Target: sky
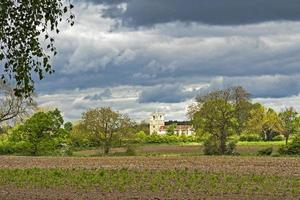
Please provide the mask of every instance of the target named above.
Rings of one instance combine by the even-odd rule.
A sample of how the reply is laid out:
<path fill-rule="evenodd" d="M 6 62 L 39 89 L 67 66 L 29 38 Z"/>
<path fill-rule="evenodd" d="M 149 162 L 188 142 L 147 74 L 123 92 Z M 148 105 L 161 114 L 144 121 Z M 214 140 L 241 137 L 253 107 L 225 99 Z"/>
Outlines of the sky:
<path fill-rule="evenodd" d="M 292 106 L 300 112 L 300 0 L 253 0 L 249 1 L 233 0 L 91 0 L 74 0 L 75 25 L 71 27 L 66 24 L 61 24 L 61 32 L 56 37 L 56 45 L 59 51 L 53 62 L 56 73 L 37 83 L 38 102 L 41 107 L 59 108 L 67 121 L 75 121 L 80 119 L 83 112 L 92 108 L 107 106 L 126 114 L 138 121 L 148 119 L 150 114 L 157 110 L 165 113 L 168 120 L 185 120 L 187 108 L 194 100 L 197 95 L 216 89 L 222 89 L 232 86 L 241 85 L 252 94 L 253 102 L 260 102 L 279 111 L 287 107 Z"/>

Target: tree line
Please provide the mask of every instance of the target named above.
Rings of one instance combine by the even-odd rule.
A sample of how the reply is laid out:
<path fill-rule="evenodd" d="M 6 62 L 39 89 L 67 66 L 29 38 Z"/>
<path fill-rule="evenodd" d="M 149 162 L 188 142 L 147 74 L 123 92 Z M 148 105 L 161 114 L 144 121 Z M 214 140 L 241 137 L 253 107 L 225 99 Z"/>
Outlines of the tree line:
<path fill-rule="evenodd" d="M 72 150 L 96 147 L 102 147 L 104 154 L 108 154 L 112 146 L 126 146 L 137 143 L 165 143 L 188 142 L 202 142 L 204 145 L 204 150 L 206 154 L 233 154 L 235 150 L 235 146 L 238 140 L 243 141 L 260 141 L 285 140 L 287 149 L 291 136 L 296 142 L 295 137 L 300 134 L 300 118 L 297 112 L 292 108 L 287 108 L 278 113 L 272 109 L 251 101 L 251 96 L 243 87 L 233 87 L 226 89 L 213 91 L 209 93 L 197 96 L 196 101 L 193 105 L 189 106 L 188 113 L 190 120 L 184 123 L 193 125 L 195 132 L 194 136 L 178 136 L 173 132 L 177 125 L 175 121 L 170 122 L 165 136 L 157 135 L 149 135 L 149 124 L 144 121 L 138 123 L 131 119 L 129 116 L 116 111 L 109 107 L 105 107 L 90 109 L 83 113 L 81 119 L 75 123 L 65 122 L 59 110 L 46 110 L 38 109 L 34 101 L 15 96 L 12 89 L 5 86 L 6 90 L 1 99 L 2 105 L 0 111 L 0 123 L 2 121 L 0 141 L 0 153 L 8 154 L 46 155 L 67 154 L 71 154 Z M 3 126 L 4 121 L 15 126 Z"/>
<path fill-rule="evenodd" d="M 266 141 L 270 141 L 277 137 L 284 136 L 287 145 L 291 135 L 299 135 L 300 127 L 300 117 L 294 108 L 287 108 L 278 113 L 273 109 L 265 107 L 259 103 L 252 103 L 250 94 L 243 87 L 232 87 L 227 89 L 214 91 L 203 95 L 199 95 L 196 99 L 196 103 L 190 106 L 188 114 L 196 130 L 197 134 L 204 135 L 208 135 L 208 137 L 205 144 L 207 148 L 208 154 L 221 154 L 232 153 L 235 145 L 234 140 L 229 140 L 234 136 L 248 138 L 257 138 Z"/>

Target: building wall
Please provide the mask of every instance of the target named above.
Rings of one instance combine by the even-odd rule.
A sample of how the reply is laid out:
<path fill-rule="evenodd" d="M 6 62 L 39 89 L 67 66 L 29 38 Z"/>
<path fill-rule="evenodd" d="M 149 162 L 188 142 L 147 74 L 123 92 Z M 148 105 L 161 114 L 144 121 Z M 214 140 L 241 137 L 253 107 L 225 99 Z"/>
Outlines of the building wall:
<path fill-rule="evenodd" d="M 164 118 L 164 114 L 159 112 L 156 112 L 152 114 L 150 118 L 150 134 L 156 133 L 160 134 L 160 127 L 165 125 Z"/>
<path fill-rule="evenodd" d="M 187 129 L 189 130 L 176 130 L 174 131 L 175 135 L 180 135 L 178 136 L 183 135 L 189 136 L 193 135 L 193 130 L 191 129 Z"/>
<path fill-rule="evenodd" d="M 167 133 L 165 125 L 164 117 L 164 113 L 158 112 L 156 112 L 151 114 L 149 122 L 150 128 L 150 135 L 156 133 L 162 135 L 166 134 Z M 193 131 L 192 126 L 191 128 L 185 129 L 179 129 L 175 130 L 175 134 L 178 135 L 186 135 L 188 136 L 193 135 Z M 161 127 L 164 127 L 162 130 Z"/>

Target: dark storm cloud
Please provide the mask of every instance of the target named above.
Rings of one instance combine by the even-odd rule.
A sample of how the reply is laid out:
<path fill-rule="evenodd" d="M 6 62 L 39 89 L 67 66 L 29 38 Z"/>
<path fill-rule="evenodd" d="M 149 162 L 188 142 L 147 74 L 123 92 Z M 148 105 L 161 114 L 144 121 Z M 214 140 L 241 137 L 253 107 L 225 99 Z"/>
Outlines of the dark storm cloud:
<path fill-rule="evenodd" d="M 91 95 L 86 96 L 84 99 L 91 100 L 101 100 L 112 97 L 112 94 L 110 89 L 106 89 L 106 90 L 102 92 L 97 94 Z"/>
<path fill-rule="evenodd" d="M 185 90 L 183 85 L 179 84 L 163 84 L 151 87 L 146 87 L 141 94 L 139 98 L 139 103 L 151 103 L 155 102 L 160 103 L 179 103 L 195 97 L 200 94 L 205 94 L 214 90 L 227 88 L 235 86 L 241 86 L 251 93 L 252 98 L 281 98 L 289 96 L 294 96 L 298 95 L 300 91 L 300 87 L 299 76 L 284 76 L 278 75 L 276 76 L 269 76 L 247 77 L 221 77 L 213 79 L 208 85 L 207 87 L 203 87 L 198 89 L 188 90 L 190 91 Z"/>
<path fill-rule="evenodd" d="M 255 97 L 279 97 L 297 95 L 300 91 L 300 87 L 298 83 L 300 71 L 300 59 L 299 54 L 300 48 L 299 23 L 286 22 L 280 23 L 276 22 L 241 26 L 212 26 L 195 23 L 189 24 L 178 22 L 156 26 L 150 29 L 139 29 L 110 31 L 110 26 L 114 24 L 116 20 L 100 17 L 99 13 L 103 6 L 96 6 L 92 4 L 84 4 L 77 15 L 79 23 L 74 27 L 65 32 L 57 41 L 58 47 L 62 53 L 55 58 L 53 66 L 57 66 L 55 75 L 49 77 L 38 85 L 38 91 L 52 93 L 58 90 L 67 90 L 95 88 L 110 88 L 122 85 L 143 87 L 139 102 L 181 102 L 193 97 L 194 93 L 187 92 L 182 87 L 189 84 L 206 83 L 217 77 L 225 77 L 224 82 L 218 85 L 243 85 L 252 92 Z M 83 96 L 91 100 L 102 99 L 102 94 L 91 93 Z M 171 87 L 170 83 L 179 83 L 179 89 L 177 84 Z M 172 33 L 180 33 L 179 38 Z M 216 86 L 212 82 L 211 87 Z M 293 79 L 289 78 L 295 75 Z M 136 1 L 132 0 L 128 3 Z M 164 2 L 169 0 L 159 1 Z M 278 75 L 286 78 L 281 78 Z"/>
<path fill-rule="evenodd" d="M 214 25 L 235 25 L 250 24 L 270 21 L 287 20 L 296 21 L 300 20 L 300 0 L 249 0 L 251 1 L 236 0 L 156 0 L 87 0 L 96 3 L 101 4 L 114 5 L 113 9 L 107 9 L 105 15 L 105 16 L 114 18 L 117 17 L 122 19 L 125 24 L 136 26 L 150 26 L 155 24 L 175 21 L 190 22 L 196 22 Z M 116 15 L 116 4 L 127 2 L 127 9 L 124 11 L 120 9 L 119 13 Z"/>
<path fill-rule="evenodd" d="M 129 0 L 85 0 L 85 2 L 89 2 L 97 4 L 113 5 L 127 2 Z M 81 0 L 76 0 L 74 1 L 78 3 L 81 2 L 83 1 Z"/>
<path fill-rule="evenodd" d="M 185 101 L 190 95 L 189 93 L 184 91 L 181 85 L 176 84 L 174 85 L 161 85 L 149 88 L 144 89 L 139 98 L 139 103 L 161 102 L 164 103 L 177 103 Z"/>
<path fill-rule="evenodd" d="M 236 0 L 127 0 L 94 0 L 94 3 L 87 3 L 81 0 L 77 0 L 74 11 L 76 15 L 76 23 L 74 27 L 62 28 L 56 42 L 59 52 L 53 61 L 56 73 L 37 83 L 38 102 L 43 107 L 57 107 L 62 111 L 66 119 L 79 119 L 82 112 L 89 108 L 108 106 L 129 114 L 135 119 L 143 119 L 156 109 L 162 107 L 172 119 L 184 119 L 186 106 L 196 95 L 216 89 L 221 89 L 232 86 L 241 85 L 267 105 L 274 107 L 295 106 L 300 113 L 299 99 L 300 85 L 300 22 L 282 21 L 283 20 L 298 20 L 298 15 L 300 0 L 254 0 L 250 1 Z M 135 28 L 123 27 L 127 23 Z M 240 24 L 244 26 L 223 26 Z"/>
<path fill-rule="evenodd" d="M 299 75 L 292 76 L 277 75 L 273 76 L 269 76 L 247 77 L 225 77 L 213 79 L 210 83 L 208 88 L 204 88 L 198 92 L 201 93 L 206 93 L 210 91 L 218 89 L 222 89 L 234 86 L 241 86 L 251 93 L 252 97 L 257 98 L 281 98 L 289 96 L 295 96 L 299 94 L 300 88 Z"/>

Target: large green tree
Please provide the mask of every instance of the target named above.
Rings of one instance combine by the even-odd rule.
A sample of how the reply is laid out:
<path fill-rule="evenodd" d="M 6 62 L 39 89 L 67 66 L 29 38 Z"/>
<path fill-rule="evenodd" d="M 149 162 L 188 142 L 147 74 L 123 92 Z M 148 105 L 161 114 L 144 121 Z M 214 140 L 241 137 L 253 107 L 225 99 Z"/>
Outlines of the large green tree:
<path fill-rule="evenodd" d="M 256 133 L 260 134 L 262 138 L 266 141 L 268 141 L 272 140 L 274 136 L 280 134 L 282 130 L 282 127 L 277 113 L 272 109 L 267 109 L 259 103 L 255 103 L 257 104 L 254 104 L 250 112 L 250 117 L 247 123 L 246 131 L 250 133 Z"/>
<path fill-rule="evenodd" d="M 56 108 L 55 110 L 47 112 L 39 112 L 35 113 L 32 117 L 25 121 L 25 123 L 21 125 L 16 127 L 13 131 L 12 135 L 10 137 L 10 141 L 15 142 L 25 142 L 28 144 L 30 153 L 33 155 L 38 155 L 42 152 L 55 150 L 56 147 L 66 140 L 67 136 L 67 132 L 62 128 L 63 122 L 63 118 L 60 113 Z"/>
<path fill-rule="evenodd" d="M 133 124 L 129 118 L 129 117 L 111 109 L 112 108 L 106 107 L 101 108 L 91 109 L 84 113 L 82 117 L 82 123 L 85 128 L 88 132 L 93 135 L 95 139 L 97 139 L 104 149 L 104 154 L 108 154 L 112 145 L 113 139 L 118 139 L 123 136 L 124 138 L 130 134 L 131 128 Z"/>
<path fill-rule="evenodd" d="M 288 140 L 290 136 L 290 135 L 298 133 L 300 130 L 300 119 L 297 112 L 296 112 L 294 108 L 290 107 L 292 108 L 287 108 L 283 111 L 279 113 L 279 117 L 282 127 L 282 133 L 284 136 L 286 141 L 286 145 L 288 144 Z"/>
<path fill-rule="evenodd" d="M 189 115 L 192 119 L 194 127 L 202 128 L 203 130 L 211 135 L 211 139 L 216 141 L 218 148 L 219 153 L 223 154 L 226 153 L 226 143 L 230 134 L 236 131 L 238 126 L 240 122 L 244 122 L 244 116 L 240 116 L 237 112 L 244 112 L 245 109 L 243 104 L 249 103 L 248 100 L 248 94 L 243 88 L 239 87 L 234 87 L 223 90 L 217 90 L 204 95 L 201 95 L 196 98 L 197 104 L 190 107 Z M 246 112 L 242 115 L 246 115 Z M 248 109 L 249 108 L 245 106 Z"/>
<path fill-rule="evenodd" d="M 233 103 L 235 111 L 235 112 L 236 126 L 235 130 L 238 135 L 239 135 L 242 133 L 246 126 L 248 119 L 249 121 L 250 115 L 250 111 L 252 107 L 252 103 L 250 102 L 250 98 L 251 96 L 243 87 L 239 86 L 235 87 L 233 87 L 231 88 L 232 92 Z"/>
<path fill-rule="evenodd" d="M 70 1 L 58 0 L 0 0 L 0 66 L 1 64 L 0 74 L 3 81 L 11 80 L 15 86 L 15 94 L 18 96 L 24 96 L 29 97 L 34 89 L 34 74 L 37 74 L 39 79 L 43 79 L 46 73 L 50 74 L 54 72 L 52 68 L 50 60 L 53 55 L 56 55 L 57 51 L 54 44 L 54 33 L 59 33 L 58 25 L 64 18 L 65 15 L 68 21 L 72 26 L 74 23 L 74 15 L 71 11 L 73 6 Z"/>

